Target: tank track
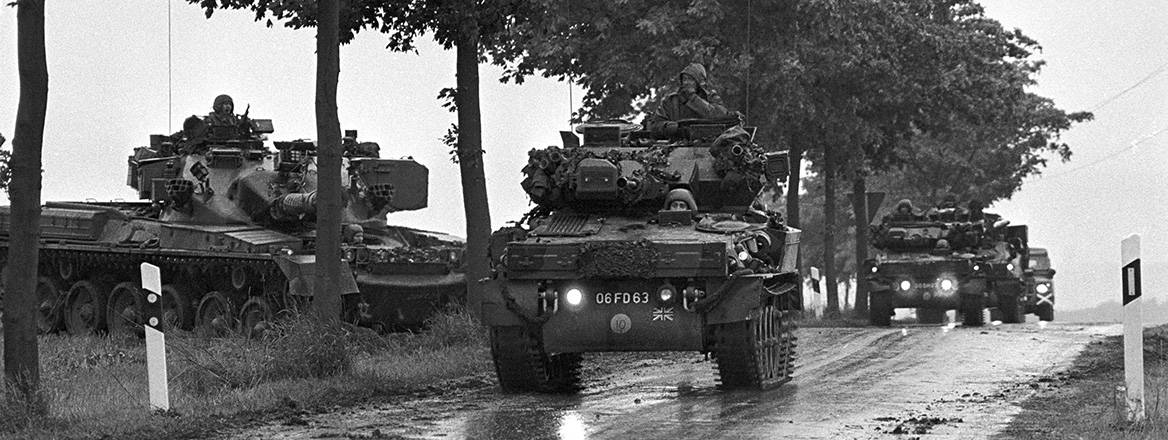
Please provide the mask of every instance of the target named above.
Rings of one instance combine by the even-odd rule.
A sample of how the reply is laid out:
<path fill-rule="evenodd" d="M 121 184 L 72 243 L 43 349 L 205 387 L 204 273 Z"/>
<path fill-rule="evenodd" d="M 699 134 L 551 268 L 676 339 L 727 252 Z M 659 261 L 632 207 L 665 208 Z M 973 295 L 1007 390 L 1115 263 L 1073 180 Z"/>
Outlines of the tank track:
<path fill-rule="evenodd" d="M 581 353 L 566 353 L 551 355 L 546 353 L 538 336 L 539 326 L 496 326 L 491 329 L 492 356 L 502 390 L 509 393 L 522 392 L 569 393 L 580 389 L 580 380 L 579 375 L 582 359 Z"/>
<path fill-rule="evenodd" d="M 132 281 L 137 285 L 140 262 L 148 262 L 162 268 L 163 283 L 181 286 L 187 293 L 185 308 L 193 316 L 203 295 L 214 290 L 222 290 L 228 295 L 238 297 L 241 303 L 248 297 L 261 296 L 279 296 L 285 292 L 286 282 L 274 260 L 267 254 L 229 255 L 214 255 L 185 251 L 111 247 L 107 249 L 79 249 L 68 244 L 44 243 L 40 251 L 39 269 L 42 279 L 55 287 L 57 297 L 51 301 L 42 300 L 41 315 L 41 332 L 52 332 L 66 327 L 70 289 L 82 281 L 88 281 L 102 290 L 100 294 L 108 297 L 107 288 L 122 282 Z M 231 270 L 241 267 L 257 277 L 240 290 L 231 288 Z M 106 297 L 93 304 L 104 309 Z M 188 318 L 182 327 L 189 328 L 195 321 Z M 104 327 L 106 323 L 101 319 L 98 327 Z"/>
<path fill-rule="evenodd" d="M 771 304 L 762 307 L 758 319 L 709 326 L 712 353 L 716 361 L 716 367 L 721 389 L 768 389 L 776 387 L 791 380 L 795 364 L 796 335 L 789 311 L 781 310 Z"/>

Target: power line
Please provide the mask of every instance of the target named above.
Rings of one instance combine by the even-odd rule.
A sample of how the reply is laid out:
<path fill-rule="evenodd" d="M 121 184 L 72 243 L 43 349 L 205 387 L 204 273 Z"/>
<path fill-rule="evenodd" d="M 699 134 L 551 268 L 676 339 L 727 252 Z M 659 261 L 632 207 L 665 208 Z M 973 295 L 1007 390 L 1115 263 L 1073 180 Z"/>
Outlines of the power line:
<path fill-rule="evenodd" d="M 1064 172 L 1048 176 L 1041 176 L 1043 181 L 1054 179 L 1094 166 L 1106 161 L 1114 158 L 1133 149 L 1139 145 L 1151 140 L 1168 130 L 1168 125 L 1156 131 L 1133 141 L 1125 148 L 1091 162 Z"/>
<path fill-rule="evenodd" d="M 1092 107 L 1089 111 L 1093 112 L 1098 110 L 1116 100 L 1131 91 L 1139 87 L 1156 76 L 1168 70 L 1168 61 L 1155 69 L 1150 73 L 1135 83 L 1112 96 L 1104 100 Z"/>

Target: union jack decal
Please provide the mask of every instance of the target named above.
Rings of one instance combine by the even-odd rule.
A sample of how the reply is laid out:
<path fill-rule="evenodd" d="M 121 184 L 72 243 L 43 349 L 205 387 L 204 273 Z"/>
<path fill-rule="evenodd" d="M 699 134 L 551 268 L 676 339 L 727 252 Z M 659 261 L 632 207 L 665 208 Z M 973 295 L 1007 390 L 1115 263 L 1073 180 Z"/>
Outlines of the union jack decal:
<path fill-rule="evenodd" d="M 654 308 L 651 313 L 652 317 L 652 321 L 674 321 L 674 312 L 672 307 L 666 307 L 664 308 Z"/>

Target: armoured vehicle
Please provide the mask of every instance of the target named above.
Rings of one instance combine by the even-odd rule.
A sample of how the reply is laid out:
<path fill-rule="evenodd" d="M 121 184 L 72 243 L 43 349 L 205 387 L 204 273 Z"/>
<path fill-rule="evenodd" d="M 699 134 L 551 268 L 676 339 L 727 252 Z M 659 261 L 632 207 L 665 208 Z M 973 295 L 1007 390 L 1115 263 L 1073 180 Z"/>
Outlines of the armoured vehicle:
<path fill-rule="evenodd" d="M 1024 292 L 1020 302 L 1025 313 L 1034 313 L 1041 321 L 1054 321 L 1054 310 L 1055 292 L 1053 282 L 1053 277 L 1056 271 L 1052 268 L 1047 250 L 1043 248 L 1029 248 L 1028 256 L 1029 261 L 1024 272 Z"/>
<path fill-rule="evenodd" d="M 801 287 L 796 265 L 800 231 L 786 225 L 780 215 L 759 204 L 760 189 L 782 196 L 775 184 L 787 176 L 787 152 L 765 152 L 735 118 L 724 120 L 682 120 L 680 133 L 670 138 L 642 130 L 640 125 L 620 122 L 578 125 L 583 142 L 573 132 L 561 132 L 565 145 L 531 150 L 521 186 L 537 206 L 516 224 L 493 233 L 491 244 L 493 271 L 482 306 L 485 323 L 490 326 L 492 357 L 504 391 L 559 391 L 576 389 L 582 353 L 621 351 L 699 351 L 714 357 L 723 388 L 768 388 L 787 382 L 793 369 L 795 334 L 789 311 L 801 309 Z"/>
<path fill-rule="evenodd" d="M 136 148 L 129 158 L 127 180 L 142 202 L 48 202 L 42 207 L 39 279 L 39 328 L 47 332 L 63 329 L 72 334 L 133 332 L 141 328 L 143 295 L 139 290 L 138 263 L 147 262 L 162 267 L 164 324 L 183 329 L 197 328 L 217 333 L 237 329 L 250 334 L 263 330 L 274 317 L 310 302 L 314 274 L 316 187 L 315 143 L 304 140 L 274 142 L 274 152 L 265 137 L 273 131 L 271 120 L 242 117 L 227 123 L 191 116 L 176 135 L 151 135 L 149 146 Z M 377 143 L 357 142 L 355 131 L 348 131 L 344 140 L 344 229 L 343 259 L 352 270 L 341 274 L 345 321 L 381 329 L 418 324 L 440 303 L 464 296 L 464 276 L 459 270 L 463 241 L 438 233 L 388 225 L 384 216 L 393 211 L 423 209 L 427 203 L 427 169 L 413 160 L 379 159 Z M 7 207 L 0 207 L 0 245 L 6 249 L 11 217 Z"/>
<path fill-rule="evenodd" d="M 964 215 L 943 212 L 926 217 L 911 215 L 890 215 L 873 232 L 872 244 L 878 250 L 877 257 L 867 262 L 864 271 L 870 294 L 869 318 L 872 325 L 889 326 L 895 308 L 916 308 L 918 320 L 923 323 L 941 323 L 948 310 L 956 310 L 966 326 L 985 325 L 985 308 L 992 306 L 1004 322 L 1021 322 L 1018 303 L 1022 290 L 1022 282 L 1015 261 L 1025 261 L 1026 226 L 1010 226 L 991 214 L 973 221 Z"/>

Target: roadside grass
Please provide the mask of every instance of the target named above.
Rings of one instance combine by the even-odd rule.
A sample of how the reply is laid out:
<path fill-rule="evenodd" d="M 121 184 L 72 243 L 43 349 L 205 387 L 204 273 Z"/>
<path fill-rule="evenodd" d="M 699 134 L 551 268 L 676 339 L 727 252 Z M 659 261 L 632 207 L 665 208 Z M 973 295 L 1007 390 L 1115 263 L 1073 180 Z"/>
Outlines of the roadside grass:
<path fill-rule="evenodd" d="M 1122 396 L 1116 388 L 1124 384 L 1122 336 L 1115 336 L 1091 342 L 1076 359 L 1071 370 L 1060 377 L 1040 379 L 1040 392 L 1023 403 L 1023 410 L 1001 434 L 999 438 L 1022 439 L 1168 439 L 1168 325 L 1153 328 L 1145 329 L 1144 338 L 1146 421 L 1134 424 L 1126 421 Z"/>
<path fill-rule="evenodd" d="M 117 340 L 101 337 L 44 336 L 39 340 L 43 396 L 49 408 L 47 417 L 29 413 L 29 404 L 6 397 L 0 405 L 0 437 L 27 439 L 158 439 L 203 438 L 222 430 L 300 414 L 391 399 L 396 395 L 425 391 L 441 383 L 461 380 L 491 371 L 484 329 L 465 311 L 452 309 L 432 317 L 424 331 L 410 334 L 377 335 L 367 330 L 323 329 L 306 316 L 296 317 L 269 330 L 260 340 L 250 340 L 242 337 L 206 338 L 187 333 L 167 333 L 170 411 L 163 413 L 149 409 L 144 343 L 135 338 Z"/>

